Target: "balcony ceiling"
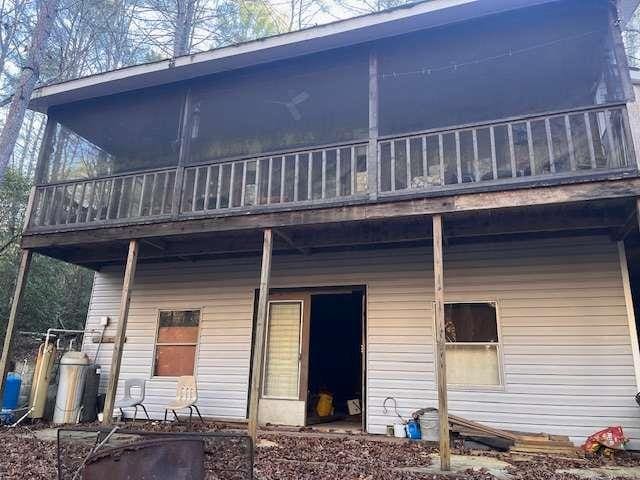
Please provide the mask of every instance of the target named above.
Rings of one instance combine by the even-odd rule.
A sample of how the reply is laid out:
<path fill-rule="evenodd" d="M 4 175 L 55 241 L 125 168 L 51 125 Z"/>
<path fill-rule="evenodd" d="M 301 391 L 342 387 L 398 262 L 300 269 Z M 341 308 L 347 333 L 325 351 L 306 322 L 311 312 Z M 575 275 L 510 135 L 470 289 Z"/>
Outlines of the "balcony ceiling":
<path fill-rule="evenodd" d="M 479 17 L 558 0 L 430 0 L 289 33 L 166 60 L 129 67 L 42 87 L 35 91 L 29 106 L 33 110 L 44 112 L 52 106 L 179 81 L 337 48 L 360 44 L 413 31 L 435 27 Z M 640 0 L 620 0 L 621 11 L 626 21 L 636 8 Z"/>

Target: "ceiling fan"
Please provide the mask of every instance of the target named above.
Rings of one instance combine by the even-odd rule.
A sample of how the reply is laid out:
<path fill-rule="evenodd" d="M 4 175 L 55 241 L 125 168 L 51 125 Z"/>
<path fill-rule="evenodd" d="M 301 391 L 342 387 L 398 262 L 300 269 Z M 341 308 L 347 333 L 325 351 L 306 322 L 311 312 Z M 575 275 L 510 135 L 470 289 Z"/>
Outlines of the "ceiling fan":
<path fill-rule="evenodd" d="M 291 98 L 289 101 L 267 101 L 267 103 L 271 103 L 275 104 L 284 105 L 287 109 L 291 115 L 293 119 L 297 121 L 301 120 L 302 116 L 298 106 L 310 98 L 310 94 L 304 91 L 296 95 L 290 92 Z"/>

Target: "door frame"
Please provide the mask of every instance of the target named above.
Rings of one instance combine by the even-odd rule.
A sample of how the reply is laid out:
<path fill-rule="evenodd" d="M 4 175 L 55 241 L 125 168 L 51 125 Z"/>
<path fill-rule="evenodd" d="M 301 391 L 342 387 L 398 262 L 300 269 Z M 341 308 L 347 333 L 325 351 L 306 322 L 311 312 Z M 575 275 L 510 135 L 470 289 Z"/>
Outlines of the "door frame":
<path fill-rule="evenodd" d="M 361 370 L 362 396 L 361 400 L 362 422 L 362 431 L 366 433 L 367 421 L 367 364 L 368 354 L 367 331 L 368 286 L 364 284 L 356 285 L 341 285 L 271 288 L 269 290 L 269 301 L 303 300 L 303 324 L 301 330 L 301 353 L 299 377 L 299 401 L 305 401 L 305 416 L 304 423 L 306 427 L 306 408 L 308 388 L 310 335 L 311 299 L 312 295 L 329 294 L 344 294 L 358 292 L 362 293 L 361 332 L 362 339 L 360 347 L 361 357 Z M 259 289 L 254 289 L 254 297 L 250 359 L 248 385 L 249 389 L 252 381 L 252 373 L 253 353 Z M 262 399 L 265 365 L 263 361 L 263 371 L 261 372 L 260 397 Z M 247 419 L 249 410 L 249 390 L 247 391 Z"/>

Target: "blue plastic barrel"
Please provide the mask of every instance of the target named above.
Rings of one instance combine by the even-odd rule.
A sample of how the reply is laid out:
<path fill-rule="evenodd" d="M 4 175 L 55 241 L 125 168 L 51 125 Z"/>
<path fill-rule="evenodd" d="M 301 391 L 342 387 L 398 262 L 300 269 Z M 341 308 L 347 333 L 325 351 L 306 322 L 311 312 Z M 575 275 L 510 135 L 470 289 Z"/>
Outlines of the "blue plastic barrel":
<path fill-rule="evenodd" d="M 421 433 L 419 424 L 415 420 L 411 420 L 407 423 L 406 428 L 407 436 L 409 439 L 416 440 L 420 440 L 421 438 Z"/>
<path fill-rule="evenodd" d="M 13 410 L 17 408 L 18 404 L 20 390 L 21 384 L 21 376 L 14 372 L 8 373 L 6 378 L 5 383 L 2 401 L 2 410 Z"/>

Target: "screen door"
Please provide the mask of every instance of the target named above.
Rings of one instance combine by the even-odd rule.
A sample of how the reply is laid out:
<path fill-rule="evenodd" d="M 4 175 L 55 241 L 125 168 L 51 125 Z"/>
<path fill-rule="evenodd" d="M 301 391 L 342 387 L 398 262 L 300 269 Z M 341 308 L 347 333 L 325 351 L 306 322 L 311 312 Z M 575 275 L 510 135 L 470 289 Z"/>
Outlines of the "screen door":
<path fill-rule="evenodd" d="M 269 303 L 266 337 L 261 398 L 259 410 L 260 422 L 284 425 L 303 426 L 305 422 L 306 400 L 306 374 L 308 350 L 305 346 L 308 317 L 306 313 L 309 307 L 306 295 L 274 295 Z"/>

